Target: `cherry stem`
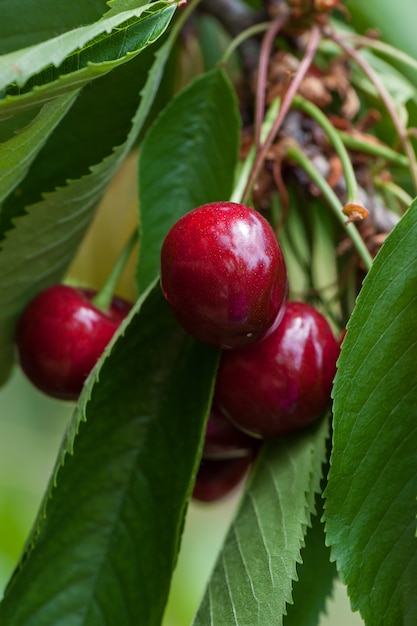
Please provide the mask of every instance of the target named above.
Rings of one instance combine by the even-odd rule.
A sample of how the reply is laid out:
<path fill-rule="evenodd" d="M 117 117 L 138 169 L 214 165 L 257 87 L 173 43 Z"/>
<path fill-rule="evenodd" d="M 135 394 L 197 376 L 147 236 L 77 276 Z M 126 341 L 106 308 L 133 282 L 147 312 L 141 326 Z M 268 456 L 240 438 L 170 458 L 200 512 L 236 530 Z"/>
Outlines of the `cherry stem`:
<path fill-rule="evenodd" d="M 256 24 L 252 25 L 244 30 L 235 37 L 228 46 L 223 55 L 220 61 L 220 66 L 226 66 L 231 56 L 238 47 L 245 41 L 258 33 L 263 32 L 269 28 L 270 24 L 269 22 L 261 22 Z"/>
<path fill-rule="evenodd" d="M 333 211 L 335 215 L 349 236 L 367 271 L 371 268 L 373 260 L 366 246 L 355 225 L 351 222 L 346 222 L 346 217 L 343 213 L 343 205 L 333 190 L 311 161 L 302 151 L 298 146 L 293 145 L 287 147 L 287 157 L 297 163 L 310 177 L 321 192 Z"/>
<path fill-rule="evenodd" d="M 100 310 L 105 311 L 109 310 L 113 296 L 114 296 L 117 284 L 131 254 L 138 240 L 138 231 L 136 228 L 124 246 L 111 271 L 103 286 L 93 299 L 92 302 L 94 306 Z"/>
<path fill-rule="evenodd" d="M 344 145 L 351 150 L 362 152 L 372 156 L 379 157 L 402 167 L 408 167 L 409 163 L 406 156 L 397 152 L 386 145 L 371 141 L 369 142 L 363 139 L 361 139 L 343 131 L 337 131 Z"/>
<path fill-rule="evenodd" d="M 375 186 L 391 194 L 396 198 L 408 209 L 412 203 L 413 199 L 407 192 L 394 182 L 389 180 L 385 180 L 380 177 L 375 177 L 374 182 Z"/>
<path fill-rule="evenodd" d="M 241 165 L 235 185 L 231 196 L 230 201 L 239 203 L 243 202 L 247 180 L 254 163 L 256 156 L 256 152 L 255 145 L 252 145 L 245 160 Z M 271 128 L 278 112 L 279 103 L 279 99 L 275 99 L 269 108 L 266 114 L 262 125 L 261 134 L 261 141 L 265 139 Z"/>
<path fill-rule="evenodd" d="M 270 23 L 267 33 L 263 39 L 260 54 L 258 68 L 258 76 L 256 88 L 256 94 L 255 133 L 255 143 L 257 152 L 261 149 L 261 135 L 262 123 L 265 112 L 266 89 L 269 60 L 274 40 L 276 36 L 288 19 L 286 15 L 282 15 L 271 24 Z"/>
<path fill-rule="evenodd" d="M 352 33 L 345 33 L 344 37 L 351 40 L 356 44 L 360 46 L 364 46 L 375 50 L 382 53 L 395 61 L 396 64 L 399 60 L 400 61 L 414 70 L 417 70 L 417 60 L 401 50 L 379 40 L 371 37 L 363 36 Z"/>
<path fill-rule="evenodd" d="M 407 130 L 401 121 L 396 109 L 393 101 L 383 82 L 377 73 L 363 57 L 361 57 L 357 50 L 348 44 L 332 30 L 325 34 L 331 39 L 357 64 L 372 83 L 376 89 L 393 123 L 409 163 L 409 169 L 415 190 L 417 191 L 417 163 L 416 156 L 409 138 Z"/>
<path fill-rule="evenodd" d="M 304 56 L 301 60 L 294 78 L 290 84 L 282 99 L 281 106 L 272 128 L 267 138 L 262 147 L 258 152 L 244 191 L 244 198 L 246 198 L 250 193 L 257 177 L 264 160 L 280 128 L 285 117 L 290 109 L 293 100 L 299 88 L 302 81 L 311 65 L 313 59 L 321 39 L 321 34 L 320 29 L 314 25 L 310 33 L 310 38 Z"/>
<path fill-rule="evenodd" d="M 346 203 L 361 204 L 358 191 L 358 186 L 354 170 L 349 155 L 343 142 L 336 130 L 325 114 L 315 105 L 301 96 L 297 95 L 293 101 L 293 106 L 303 111 L 318 123 L 327 135 L 341 161 L 346 184 Z"/>

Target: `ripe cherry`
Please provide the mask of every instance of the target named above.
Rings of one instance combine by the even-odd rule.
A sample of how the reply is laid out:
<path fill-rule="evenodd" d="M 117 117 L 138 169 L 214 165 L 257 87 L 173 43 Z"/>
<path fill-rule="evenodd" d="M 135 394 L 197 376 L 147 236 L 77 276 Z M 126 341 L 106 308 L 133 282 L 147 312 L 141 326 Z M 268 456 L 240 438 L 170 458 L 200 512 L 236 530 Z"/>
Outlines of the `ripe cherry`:
<path fill-rule="evenodd" d="M 227 459 L 202 459 L 198 471 L 192 495 L 193 499 L 203 502 L 213 502 L 223 498 L 233 492 L 244 479 L 248 472 L 253 460 L 251 456 L 242 457 Z"/>
<path fill-rule="evenodd" d="M 202 342 L 222 348 L 230 348 L 249 344 L 258 341 L 269 333 L 278 322 L 282 305 L 287 293 L 287 276 L 283 255 L 271 225 L 256 211 L 243 205 L 231 202 L 214 202 L 197 208 L 182 217 L 168 232 L 161 250 L 161 283 L 163 292 L 177 319 L 188 332 Z"/>
<path fill-rule="evenodd" d="M 318 418 L 322 414 L 330 400 L 330 396 L 339 350 L 339 346 L 326 319 L 313 306 L 300 302 L 289 302 L 279 326 L 263 342 L 244 348 L 223 353 L 216 382 L 215 400 L 223 412 L 239 427 L 250 434 L 261 437 L 275 437 L 296 431 Z"/>
<path fill-rule="evenodd" d="M 77 400 L 85 380 L 116 330 L 131 308 L 131 304 L 119 298 L 113 298 L 110 308 L 105 312 L 97 308 L 92 301 L 97 292 L 91 290 L 61 285 L 54 285 L 39 293 L 27 306 L 20 317 L 16 334 L 16 347 L 21 368 L 31 382 L 39 389 L 49 395 L 60 399 Z"/>
<path fill-rule="evenodd" d="M 254 452 L 259 446 L 258 440 L 248 435 L 238 428 L 215 407 L 213 406 L 210 413 L 206 428 L 205 438 L 202 457 L 205 459 L 228 459 L 242 457 L 253 456 Z"/>

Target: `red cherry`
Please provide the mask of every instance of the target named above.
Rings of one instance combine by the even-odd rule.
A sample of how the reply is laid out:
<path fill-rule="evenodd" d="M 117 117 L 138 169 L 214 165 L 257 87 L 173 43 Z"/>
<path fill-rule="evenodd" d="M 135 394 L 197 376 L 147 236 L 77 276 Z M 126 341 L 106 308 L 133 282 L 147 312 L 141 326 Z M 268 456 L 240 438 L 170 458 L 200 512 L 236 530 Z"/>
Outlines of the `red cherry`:
<path fill-rule="evenodd" d="M 252 457 L 241 457 L 230 459 L 202 459 L 198 471 L 192 495 L 193 499 L 203 502 L 213 502 L 223 498 L 232 493 L 243 480 L 247 474 L 252 462 Z"/>
<path fill-rule="evenodd" d="M 322 414 L 330 400 L 330 396 L 339 350 L 339 346 L 326 319 L 313 306 L 300 302 L 289 302 L 279 325 L 272 334 L 261 343 L 234 351 L 223 353 L 216 382 L 215 400 L 221 409 L 236 425 L 254 436 L 275 437 L 296 431 L 318 418 Z"/>
<path fill-rule="evenodd" d="M 177 319 L 188 332 L 202 342 L 222 348 L 230 348 L 249 344 L 259 340 L 268 334 L 278 322 L 282 305 L 287 293 L 287 276 L 283 255 L 271 226 L 257 211 L 240 204 L 229 202 L 215 202 L 198 207 L 181 218 L 168 233 L 161 249 L 161 283 L 163 292 Z"/>
<path fill-rule="evenodd" d="M 55 284 L 38 294 L 28 305 L 21 315 L 17 328 L 16 343 L 20 366 L 30 381 L 39 389 L 49 395 L 60 399 L 77 400 L 85 380 L 121 322 L 130 310 L 131 304 L 119 298 L 114 298 L 108 311 L 104 312 L 96 308 L 91 301 L 97 293 L 91 290 Z"/>
<path fill-rule="evenodd" d="M 202 457 L 205 459 L 226 459 L 242 457 L 253 456 L 255 450 L 259 444 L 258 440 L 248 435 L 238 428 L 215 407 L 212 407 L 209 418 L 207 423 Z"/>

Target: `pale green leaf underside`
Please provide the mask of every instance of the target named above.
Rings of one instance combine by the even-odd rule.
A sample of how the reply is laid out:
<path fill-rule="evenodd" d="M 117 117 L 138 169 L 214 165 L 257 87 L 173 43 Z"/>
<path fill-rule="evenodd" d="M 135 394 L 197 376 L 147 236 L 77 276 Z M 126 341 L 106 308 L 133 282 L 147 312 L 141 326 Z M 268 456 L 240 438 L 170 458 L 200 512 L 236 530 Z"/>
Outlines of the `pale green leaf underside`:
<path fill-rule="evenodd" d="M 107 4 L 109 8 L 102 17 L 107 18 L 113 15 L 115 15 L 123 11 L 129 10 L 133 8 L 138 8 L 139 6 L 147 4 L 146 0 L 108 0 Z"/>
<path fill-rule="evenodd" d="M 297 579 L 296 567 L 300 560 L 300 552 L 314 504 L 314 496 L 320 489 L 321 466 L 326 456 L 326 439 L 328 435 L 328 421 L 324 420 L 314 428 L 296 436 L 266 443 L 256 464 L 235 519 L 232 524 L 192 626 L 282 626 L 287 603 L 291 603 L 293 581 Z"/>
<path fill-rule="evenodd" d="M 68 441 L 64 442 L 63 454 L 70 446 L 74 431 L 80 429 L 74 442 L 72 454 L 67 454 L 56 476 L 56 485 L 47 496 L 45 515 L 40 515 L 38 531 L 0 606 L 0 623 L 9 626 L 40 626 L 44 625 L 101 626 L 108 624 L 160 626 L 180 541 L 186 507 L 190 495 L 204 436 L 204 426 L 210 405 L 219 352 L 194 341 L 177 324 L 157 285 L 144 301 L 139 301 L 91 375 L 75 413 Z"/>
<path fill-rule="evenodd" d="M 162 242 L 170 227 L 187 212 L 204 203 L 219 200 L 227 200 L 231 194 L 239 142 L 239 118 L 233 89 L 223 70 L 217 68 L 196 79 L 173 100 L 150 129 L 141 147 L 139 162 L 139 196 L 141 235 L 141 242 L 137 280 L 139 290 L 143 290 L 159 274 L 159 259 Z"/>
<path fill-rule="evenodd" d="M 103 18 L 93 24 L 69 31 L 57 37 L 28 48 L 0 56 L 0 92 L 13 85 L 0 102 L 0 116 L 6 117 L 16 112 L 48 100 L 69 90 L 76 89 L 128 61 L 146 47 L 158 39 L 168 26 L 176 7 L 174 3 L 158 2 Z"/>
<path fill-rule="evenodd" d="M 74 91 L 69 94 L 57 98 L 43 106 L 33 121 L 11 138 L 0 145 L 0 203 L 18 184 L 25 176 L 31 164 L 45 143 L 50 134 L 65 115 L 77 97 L 79 91 Z"/>
<path fill-rule="evenodd" d="M 417 335 L 415 331 L 417 316 L 417 203 L 415 202 L 385 242 L 365 280 L 349 324 L 340 359 L 334 390 L 334 438 L 325 509 L 327 539 L 342 579 L 346 582 L 353 607 L 360 610 L 368 626 L 387 624 L 410 626 L 417 623 L 417 546 L 416 541 L 417 445 Z"/>

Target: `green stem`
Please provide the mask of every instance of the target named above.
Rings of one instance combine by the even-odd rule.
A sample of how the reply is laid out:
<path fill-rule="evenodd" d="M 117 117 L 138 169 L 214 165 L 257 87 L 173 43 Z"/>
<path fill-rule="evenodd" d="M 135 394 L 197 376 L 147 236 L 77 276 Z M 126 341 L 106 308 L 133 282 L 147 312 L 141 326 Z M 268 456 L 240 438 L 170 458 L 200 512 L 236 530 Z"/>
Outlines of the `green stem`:
<path fill-rule="evenodd" d="M 91 302 L 99 309 L 106 312 L 110 307 L 112 299 L 114 295 L 117 284 L 133 249 L 138 241 L 138 232 L 136 228 L 122 250 L 113 267 L 104 285 Z"/>
<path fill-rule="evenodd" d="M 342 131 L 337 131 L 343 143 L 347 148 L 365 153 L 373 156 L 382 158 L 396 165 L 403 167 L 408 167 L 409 163 L 407 158 L 405 155 L 398 153 L 387 146 L 379 143 L 375 143 L 360 139 Z"/>
<path fill-rule="evenodd" d="M 325 179 L 315 167 L 309 158 L 305 156 L 301 149 L 295 146 L 290 146 L 287 150 L 287 156 L 298 164 L 310 177 L 319 189 L 328 203 L 339 221 L 349 236 L 356 250 L 363 262 L 366 269 L 369 270 L 372 265 L 372 258 L 366 246 L 355 225 L 350 222 L 346 222 L 346 218 L 343 212 L 343 208 L 342 204 L 337 196 Z"/>
<path fill-rule="evenodd" d="M 293 98 L 293 106 L 301 110 L 311 117 L 320 125 L 327 135 L 341 161 L 342 166 L 346 183 L 346 190 L 347 194 L 346 203 L 361 204 L 359 197 L 356 177 L 349 155 L 343 142 L 340 136 L 325 114 L 315 105 L 301 96 L 298 95 Z"/>
<path fill-rule="evenodd" d="M 356 49 L 348 44 L 335 32 L 332 31 L 327 33 L 328 37 L 334 41 L 345 53 L 350 58 L 356 63 L 371 82 L 375 88 L 390 117 L 395 128 L 409 164 L 409 169 L 414 188 L 417 192 L 417 158 L 408 135 L 407 129 L 398 114 L 395 103 L 382 80 L 378 74 L 366 60 L 360 55 Z"/>
<path fill-rule="evenodd" d="M 243 201 L 246 183 L 248 177 L 255 159 L 256 153 L 255 148 L 256 147 L 252 146 L 246 158 L 240 166 L 236 182 L 232 193 L 230 197 L 230 202 L 242 203 Z"/>
<path fill-rule="evenodd" d="M 345 33 L 344 37 L 351 40 L 354 44 L 372 49 L 382 53 L 397 63 L 398 61 L 408 66 L 413 70 L 417 70 L 417 60 L 401 50 L 379 40 L 368 37 L 355 34 Z"/>
<path fill-rule="evenodd" d="M 309 69 L 320 42 L 321 36 L 321 32 L 318 26 L 313 26 L 310 33 L 310 37 L 303 57 L 299 64 L 297 71 L 282 99 L 281 105 L 273 125 L 266 139 L 257 154 L 251 171 L 247 181 L 244 197 L 245 198 L 251 193 L 252 189 L 265 158 L 271 146 L 274 141 L 283 122 L 292 105 L 292 102 L 299 88 L 301 83 Z"/>
<path fill-rule="evenodd" d="M 413 200 L 411 196 L 403 189 L 398 185 L 392 181 L 388 181 L 384 180 L 377 176 L 374 180 L 374 184 L 379 188 L 385 190 L 390 193 L 395 197 L 407 208 L 409 208 Z"/>
<path fill-rule="evenodd" d="M 220 65 L 227 65 L 228 61 L 235 50 L 247 39 L 259 33 L 267 30 L 270 26 L 270 22 L 263 22 L 252 25 L 240 33 L 233 39 L 225 51 L 220 61 Z"/>
<path fill-rule="evenodd" d="M 230 198 L 230 201 L 240 203 L 244 200 L 246 184 L 256 157 L 256 149 L 254 144 L 250 150 L 246 158 L 242 164 L 236 181 L 234 189 Z M 270 106 L 265 116 L 261 130 L 261 141 L 264 141 L 271 129 L 277 114 L 279 107 L 279 99 L 275 99 Z"/>
<path fill-rule="evenodd" d="M 259 56 L 256 86 L 255 109 L 255 142 L 256 150 L 259 151 L 261 147 L 262 124 L 265 113 L 265 104 L 267 93 L 267 79 L 272 49 L 276 38 L 278 34 L 288 19 L 287 15 L 283 14 L 272 22 L 263 39 Z"/>

